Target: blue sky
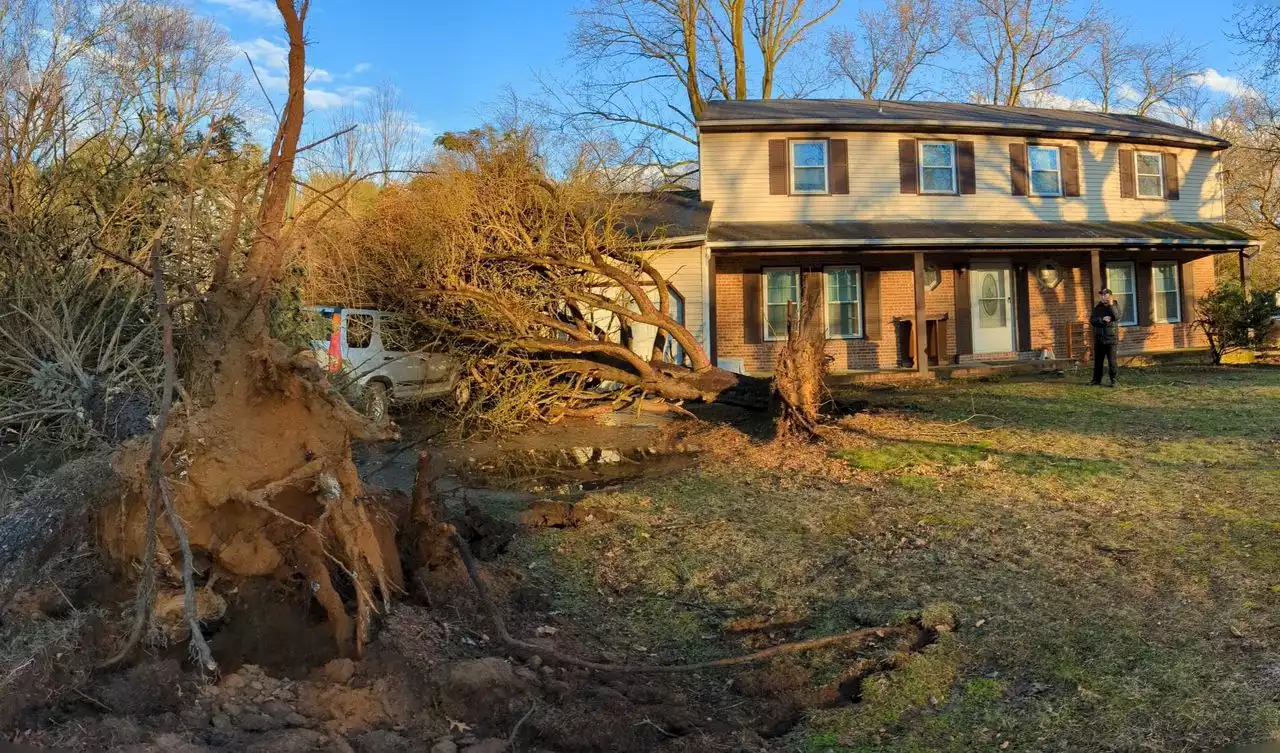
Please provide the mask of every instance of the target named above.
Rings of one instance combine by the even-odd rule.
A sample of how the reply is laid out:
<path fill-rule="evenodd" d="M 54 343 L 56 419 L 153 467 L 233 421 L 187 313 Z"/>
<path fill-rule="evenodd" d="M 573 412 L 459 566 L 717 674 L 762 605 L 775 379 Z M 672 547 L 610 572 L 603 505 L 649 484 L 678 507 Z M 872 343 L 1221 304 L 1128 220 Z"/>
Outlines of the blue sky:
<path fill-rule="evenodd" d="M 469 128 L 481 123 L 508 86 L 523 94 L 536 93 L 538 76 L 563 77 L 569 72 L 565 58 L 574 24 L 572 10 L 586 0 L 311 0 L 309 63 L 317 69 L 311 80 L 308 105 L 313 120 L 324 120 L 324 110 L 359 101 L 375 85 L 388 81 L 400 90 L 413 117 L 429 133 Z M 1105 9 L 1128 19 L 1136 35 L 1154 40 L 1172 32 L 1183 35 L 1192 44 L 1203 44 L 1205 62 L 1217 75 L 1210 75 L 1209 86 L 1229 90 L 1240 65 L 1225 35 L 1231 4 L 1225 0 L 1127 0 L 1106 2 Z M 283 91 L 283 39 L 272 0 L 192 0 L 196 9 L 226 26 L 233 40 L 253 57 L 269 90 Z M 832 23 L 853 24 L 859 4 L 857 0 L 846 0 Z"/>

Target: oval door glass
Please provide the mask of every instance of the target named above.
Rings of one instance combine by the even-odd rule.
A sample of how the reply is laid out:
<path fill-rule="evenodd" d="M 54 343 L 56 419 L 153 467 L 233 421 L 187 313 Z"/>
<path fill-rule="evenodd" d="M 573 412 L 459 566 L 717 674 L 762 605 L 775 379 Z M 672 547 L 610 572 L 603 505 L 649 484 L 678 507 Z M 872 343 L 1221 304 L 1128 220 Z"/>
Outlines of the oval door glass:
<path fill-rule="evenodd" d="M 979 287 L 980 295 L 978 309 L 978 327 L 985 329 L 1005 328 L 1007 321 L 1007 303 L 1001 283 L 1001 275 L 996 271 L 982 271 Z"/>

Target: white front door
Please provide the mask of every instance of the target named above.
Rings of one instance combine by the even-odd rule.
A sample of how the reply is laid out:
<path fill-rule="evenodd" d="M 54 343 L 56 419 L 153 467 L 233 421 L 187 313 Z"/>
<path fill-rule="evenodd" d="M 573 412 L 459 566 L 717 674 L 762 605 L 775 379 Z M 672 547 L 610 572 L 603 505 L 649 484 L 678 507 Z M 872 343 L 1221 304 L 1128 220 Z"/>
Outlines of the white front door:
<path fill-rule="evenodd" d="M 1011 274 L 1009 265 L 974 265 L 970 271 L 973 347 L 974 353 L 1006 353 L 1014 350 L 1013 302 L 1011 288 Z"/>

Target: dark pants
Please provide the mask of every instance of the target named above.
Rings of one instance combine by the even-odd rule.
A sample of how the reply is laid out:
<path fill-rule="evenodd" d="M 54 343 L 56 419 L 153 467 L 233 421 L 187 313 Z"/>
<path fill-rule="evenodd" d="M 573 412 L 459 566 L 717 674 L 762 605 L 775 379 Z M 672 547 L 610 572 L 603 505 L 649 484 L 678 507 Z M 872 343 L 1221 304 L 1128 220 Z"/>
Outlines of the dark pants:
<path fill-rule="evenodd" d="M 1099 385 L 1102 380 L 1104 363 L 1104 359 L 1108 367 L 1109 377 L 1112 383 L 1116 382 L 1117 372 L 1116 352 L 1117 344 L 1109 343 L 1094 339 L 1094 361 L 1092 382 Z"/>

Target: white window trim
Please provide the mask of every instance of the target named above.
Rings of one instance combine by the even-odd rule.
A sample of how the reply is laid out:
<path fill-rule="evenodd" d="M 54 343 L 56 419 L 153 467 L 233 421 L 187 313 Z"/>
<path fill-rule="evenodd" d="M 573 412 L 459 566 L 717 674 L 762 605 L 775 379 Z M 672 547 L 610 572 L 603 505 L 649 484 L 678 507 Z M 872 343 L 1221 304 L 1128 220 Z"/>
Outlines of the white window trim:
<path fill-rule="evenodd" d="M 1061 147 L 1057 145 L 1035 144 L 1027 144 L 1027 181 L 1028 196 L 1059 197 L 1063 196 L 1062 156 Z M 1035 187 L 1034 175 L 1036 171 L 1032 165 L 1031 151 L 1035 149 L 1055 150 L 1058 155 L 1058 168 L 1055 172 L 1057 176 L 1057 192 L 1038 192 Z M 1050 172 L 1045 169 L 1039 172 Z"/>
<path fill-rule="evenodd" d="M 918 179 L 921 194 L 932 195 L 950 195 L 958 193 L 957 182 L 957 165 L 956 142 L 951 141 L 931 140 L 931 141 L 918 141 L 918 153 L 917 158 L 919 174 Z M 951 159 L 950 164 L 951 184 L 948 190 L 926 190 L 924 177 L 926 166 L 923 159 L 925 145 L 940 145 L 948 147 Z M 940 166 L 934 166 L 927 169 L 940 169 Z"/>
<path fill-rule="evenodd" d="M 863 292 L 860 265 L 836 265 L 823 267 L 823 310 L 824 334 L 826 339 L 844 340 L 861 339 L 865 338 L 863 316 Z M 840 335 L 832 334 L 830 327 L 829 312 L 829 306 L 834 302 L 827 299 L 827 293 L 829 289 L 828 280 L 828 273 L 846 270 L 852 272 L 856 282 L 857 296 L 857 330 L 855 334 Z"/>
<path fill-rule="evenodd" d="M 1160 260 L 1151 262 L 1152 270 L 1151 278 L 1152 284 L 1152 296 L 1153 300 L 1152 311 L 1152 319 L 1154 323 L 1169 324 L 1175 324 L 1182 323 L 1183 316 L 1182 309 L 1182 296 L 1181 283 L 1177 261 Z M 1174 270 L 1174 289 L 1177 314 L 1176 318 L 1159 319 L 1155 315 L 1154 297 L 1158 292 L 1155 284 L 1157 279 L 1154 269 L 1159 266 L 1172 266 Z"/>
<path fill-rule="evenodd" d="M 799 316 L 803 298 L 803 278 L 799 267 L 767 267 L 761 269 L 762 333 L 762 339 L 766 342 L 784 341 L 788 338 L 785 332 L 778 336 L 769 336 L 769 299 L 768 274 L 772 272 L 788 272 L 795 273 L 797 282 L 797 312 Z"/>
<path fill-rule="evenodd" d="M 801 195 L 815 195 L 828 194 L 830 189 L 829 176 L 830 161 L 829 144 L 826 139 L 797 139 L 788 141 L 788 158 L 790 190 L 792 194 Z M 819 190 L 801 190 L 796 188 L 795 183 L 796 167 L 794 159 L 794 146 L 806 144 L 820 144 L 823 151 L 823 188 Z"/>
<path fill-rule="evenodd" d="M 1139 318 L 1137 292 L 1137 285 L 1136 266 L 1135 262 L 1129 261 L 1116 261 L 1104 264 L 1104 276 L 1108 270 L 1114 268 L 1127 267 L 1130 271 L 1130 279 L 1133 285 L 1133 289 L 1128 293 L 1134 297 L 1134 319 L 1130 320 L 1123 320 L 1116 322 L 1120 326 L 1137 326 Z M 1109 275 L 1107 275 L 1107 285 L 1110 287 Z"/>
<path fill-rule="evenodd" d="M 1134 163 L 1134 184 L 1135 196 L 1140 199 L 1166 199 L 1164 171 L 1164 154 L 1159 152 L 1135 150 L 1133 155 Z M 1160 181 L 1160 190 L 1157 195 L 1143 194 L 1141 188 L 1143 175 L 1138 170 L 1140 155 L 1157 156 L 1160 166 L 1156 176 Z M 1145 175 L 1152 177 L 1149 173 Z"/>

